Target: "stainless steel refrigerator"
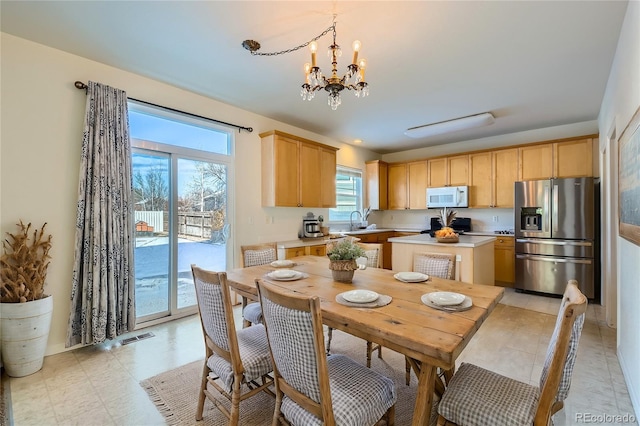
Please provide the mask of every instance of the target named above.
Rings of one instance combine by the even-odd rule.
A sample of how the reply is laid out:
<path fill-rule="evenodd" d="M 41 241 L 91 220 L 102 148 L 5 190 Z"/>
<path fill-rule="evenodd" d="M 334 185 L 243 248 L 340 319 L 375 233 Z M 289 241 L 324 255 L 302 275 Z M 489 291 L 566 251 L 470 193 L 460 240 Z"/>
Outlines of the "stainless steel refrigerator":
<path fill-rule="evenodd" d="M 573 279 L 578 281 L 581 291 L 589 298 L 595 298 L 596 255 L 597 237 L 596 226 L 597 209 L 596 194 L 596 186 L 593 178 L 569 178 L 515 182 L 516 289 L 559 295 L 562 295 L 568 280 Z"/>

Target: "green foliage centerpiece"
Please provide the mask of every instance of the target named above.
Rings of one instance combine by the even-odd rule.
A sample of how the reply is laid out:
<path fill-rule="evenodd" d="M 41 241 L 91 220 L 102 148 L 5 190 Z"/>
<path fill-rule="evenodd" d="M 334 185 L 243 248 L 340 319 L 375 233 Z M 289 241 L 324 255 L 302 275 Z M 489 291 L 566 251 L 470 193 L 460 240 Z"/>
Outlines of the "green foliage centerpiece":
<path fill-rule="evenodd" d="M 327 255 L 329 257 L 330 261 L 329 269 L 331 269 L 334 280 L 341 282 L 351 283 L 353 278 L 354 272 L 358 267 L 356 261 L 357 258 L 365 256 L 364 250 L 351 238 L 347 238 L 337 243 L 330 244 L 328 248 Z"/>

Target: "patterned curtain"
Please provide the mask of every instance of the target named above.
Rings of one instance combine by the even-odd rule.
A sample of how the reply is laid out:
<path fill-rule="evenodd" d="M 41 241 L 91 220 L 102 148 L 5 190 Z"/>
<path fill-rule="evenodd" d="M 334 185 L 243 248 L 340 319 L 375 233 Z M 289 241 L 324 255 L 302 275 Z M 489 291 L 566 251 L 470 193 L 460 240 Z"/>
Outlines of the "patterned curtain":
<path fill-rule="evenodd" d="M 71 298 L 72 302 L 67 334 L 66 347 L 81 344 L 99 343 L 135 329 L 135 290 L 133 253 L 134 249 L 132 207 L 132 168 L 130 150 L 127 97 L 125 92 L 99 83 L 88 82 L 77 210 L 75 254 Z"/>

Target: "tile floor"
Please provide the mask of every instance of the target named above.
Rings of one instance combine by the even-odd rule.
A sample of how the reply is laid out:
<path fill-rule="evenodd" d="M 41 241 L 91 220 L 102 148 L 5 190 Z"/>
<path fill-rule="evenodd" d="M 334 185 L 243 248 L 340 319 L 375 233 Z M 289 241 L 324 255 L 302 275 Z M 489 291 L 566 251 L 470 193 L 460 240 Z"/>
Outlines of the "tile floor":
<path fill-rule="evenodd" d="M 124 346 L 117 342 L 88 347 L 47 357 L 42 370 L 27 377 L 10 379 L 13 421 L 16 426 L 39 425 L 163 425 L 164 420 L 138 383 L 143 379 L 202 358 L 204 349 L 198 317 L 188 317 L 133 333 L 135 335 L 151 331 L 155 337 Z M 460 356 L 459 361 L 471 362 L 523 381 L 537 385 L 547 344 L 551 334 L 559 305 L 558 299 L 518 293 L 508 289 L 501 303 L 486 321 Z M 590 304 L 581 340 L 571 390 L 564 409 L 554 416 L 555 425 L 570 425 L 586 423 L 575 418 L 583 412 L 593 415 L 635 415 L 634 422 L 624 424 L 638 424 L 616 355 L 616 332 L 606 325 L 603 307 Z M 515 315 L 516 311 L 511 306 L 551 314 L 548 318 L 535 321 L 530 315 Z"/>

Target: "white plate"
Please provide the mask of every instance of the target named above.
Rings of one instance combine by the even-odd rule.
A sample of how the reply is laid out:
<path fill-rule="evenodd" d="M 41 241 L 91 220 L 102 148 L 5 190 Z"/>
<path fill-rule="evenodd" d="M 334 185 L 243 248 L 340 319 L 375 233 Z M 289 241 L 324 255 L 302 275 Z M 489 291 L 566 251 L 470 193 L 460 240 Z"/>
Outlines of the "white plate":
<path fill-rule="evenodd" d="M 268 274 L 271 278 L 278 279 L 282 279 L 291 278 L 299 274 L 299 272 L 294 270 L 288 269 L 279 269 L 281 270 L 276 270 L 271 272 Z"/>
<path fill-rule="evenodd" d="M 273 267 L 289 267 L 294 266 L 294 262 L 290 260 L 277 260 L 272 262 L 269 264 Z"/>
<path fill-rule="evenodd" d="M 434 303 L 430 300 L 429 295 L 433 293 L 428 293 L 421 296 L 421 301 L 426 305 L 434 309 L 449 312 L 460 312 L 465 311 L 473 307 L 473 303 L 471 298 L 465 295 L 464 301 L 457 305 L 442 306 Z"/>
<path fill-rule="evenodd" d="M 429 279 L 429 276 L 418 272 L 400 272 L 394 275 L 394 277 L 400 281 L 409 282 L 421 282 L 425 281 Z"/>
<path fill-rule="evenodd" d="M 459 305 L 465 300 L 465 296 L 462 294 L 451 292 L 435 292 L 431 293 L 428 293 L 428 297 L 431 302 L 437 305 L 442 306 L 446 306 Z"/>
<path fill-rule="evenodd" d="M 378 299 L 379 294 L 375 292 L 367 290 L 363 290 L 357 289 L 359 290 L 354 290 L 342 293 L 342 297 L 349 302 L 356 303 L 369 303 L 374 301 Z"/>

